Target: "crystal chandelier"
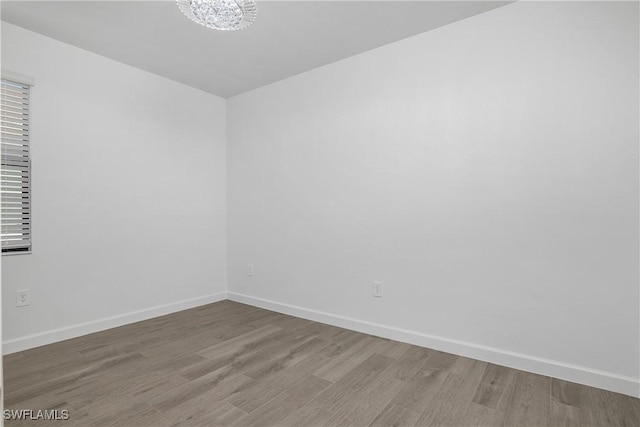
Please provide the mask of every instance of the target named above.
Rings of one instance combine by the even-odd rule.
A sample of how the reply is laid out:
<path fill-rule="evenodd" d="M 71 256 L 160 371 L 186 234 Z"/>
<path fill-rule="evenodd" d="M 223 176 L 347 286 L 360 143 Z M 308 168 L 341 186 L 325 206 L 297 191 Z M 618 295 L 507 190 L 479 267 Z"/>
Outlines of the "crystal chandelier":
<path fill-rule="evenodd" d="M 255 21 L 257 9 L 254 0 L 177 0 L 177 4 L 179 8 L 189 19 L 208 28 L 225 31 L 236 30 L 248 27 Z"/>

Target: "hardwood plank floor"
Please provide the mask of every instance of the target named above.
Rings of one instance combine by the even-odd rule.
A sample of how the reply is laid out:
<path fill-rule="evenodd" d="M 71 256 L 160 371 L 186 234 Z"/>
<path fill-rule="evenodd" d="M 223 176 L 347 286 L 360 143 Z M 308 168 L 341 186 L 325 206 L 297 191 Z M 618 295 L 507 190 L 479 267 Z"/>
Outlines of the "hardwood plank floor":
<path fill-rule="evenodd" d="M 13 354 L 4 358 L 5 409 L 68 409 L 71 417 L 66 421 L 7 421 L 7 427 L 56 424 L 63 426 L 365 426 L 640 426 L 640 400 L 618 394 L 342 329 L 229 301 L 213 304 Z"/>

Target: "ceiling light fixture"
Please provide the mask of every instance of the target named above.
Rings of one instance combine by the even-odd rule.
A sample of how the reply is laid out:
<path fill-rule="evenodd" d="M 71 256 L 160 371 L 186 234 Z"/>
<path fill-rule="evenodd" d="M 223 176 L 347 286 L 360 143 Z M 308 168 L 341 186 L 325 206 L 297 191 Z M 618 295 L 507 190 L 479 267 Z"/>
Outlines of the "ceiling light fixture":
<path fill-rule="evenodd" d="M 248 27 L 255 21 L 257 9 L 254 0 L 177 0 L 177 4 L 179 8 L 187 17 L 195 22 L 208 28 L 225 31 L 237 30 Z"/>

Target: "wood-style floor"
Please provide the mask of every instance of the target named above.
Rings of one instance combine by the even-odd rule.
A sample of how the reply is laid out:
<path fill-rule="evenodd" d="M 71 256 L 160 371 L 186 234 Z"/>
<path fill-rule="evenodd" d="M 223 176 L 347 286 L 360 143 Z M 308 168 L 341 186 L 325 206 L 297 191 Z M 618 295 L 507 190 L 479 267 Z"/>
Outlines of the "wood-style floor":
<path fill-rule="evenodd" d="M 228 301 L 201 307 L 10 355 L 5 357 L 5 409 L 69 409 L 69 421 L 8 421 L 7 426 L 29 425 L 94 426 L 303 426 L 479 426 L 640 426 L 640 400 L 622 395 L 453 355 L 367 335 Z"/>

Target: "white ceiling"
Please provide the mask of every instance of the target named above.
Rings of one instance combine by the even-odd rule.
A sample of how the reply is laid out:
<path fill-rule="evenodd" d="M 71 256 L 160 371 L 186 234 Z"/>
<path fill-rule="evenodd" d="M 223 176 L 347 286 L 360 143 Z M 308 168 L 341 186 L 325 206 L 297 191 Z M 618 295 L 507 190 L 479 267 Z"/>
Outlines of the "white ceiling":
<path fill-rule="evenodd" d="M 2 20 L 139 68 L 186 84 L 226 98 L 359 53 L 496 8 L 508 2 L 488 1 L 258 1 L 258 18 L 250 28 L 234 32 L 223 32 L 207 29 L 188 20 L 178 9 L 174 1 L 1 1 Z"/>

